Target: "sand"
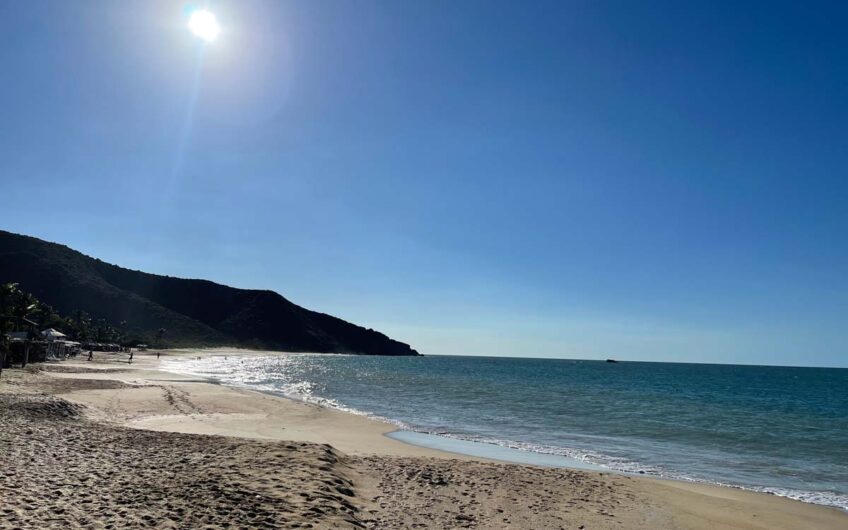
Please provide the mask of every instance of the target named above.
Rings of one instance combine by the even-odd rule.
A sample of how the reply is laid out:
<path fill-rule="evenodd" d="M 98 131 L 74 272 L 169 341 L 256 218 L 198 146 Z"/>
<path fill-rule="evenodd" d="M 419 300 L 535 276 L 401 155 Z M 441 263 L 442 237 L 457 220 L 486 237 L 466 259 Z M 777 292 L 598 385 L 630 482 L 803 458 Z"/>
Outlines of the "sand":
<path fill-rule="evenodd" d="M 94 362 L 75 361 L 4 371 L 0 384 L 0 528 L 540 528 L 607 529 L 636 528 L 749 529 L 848 528 L 848 515 L 843 511 L 736 489 L 584 471 L 545 468 L 488 461 L 411 446 L 383 436 L 394 427 L 358 416 L 254 392 L 223 387 L 194 378 L 160 371 L 154 354 L 137 354 L 131 366 L 120 355 L 99 355 Z M 167 355 L 196 355 L 191 350 Z"/>

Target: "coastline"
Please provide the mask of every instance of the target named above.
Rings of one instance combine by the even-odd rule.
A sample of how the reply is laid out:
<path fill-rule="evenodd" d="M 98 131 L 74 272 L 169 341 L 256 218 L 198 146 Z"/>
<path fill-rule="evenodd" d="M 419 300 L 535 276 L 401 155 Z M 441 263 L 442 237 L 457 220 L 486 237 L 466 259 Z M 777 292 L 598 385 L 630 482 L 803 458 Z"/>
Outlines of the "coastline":
<path fill-rule="evenodd" d="M 848 524 L 848 515 L 841 510 L 735 488 L 644 477 L 633 477 L 601 471 L 533 467 L 430 449 L 402 442 L 385 435 L 396 430 L 395 426 L 361 416 L 269 394 L 214 384 L 198 378 L 162 371 L 152 352 L 137 354 L 134 363 L 72 361 L 44 367 L 39 384 L 60 382 L 56 397 L 84 408 L 87 420 L 101 424 L 163 434 L 212 435 L 218 440 L 248 439 L 273 445 L 285 442 L 331 446 L 346 456 L 353 471 L 348 473 L 360 500 L 364 527 L 391 528 L 421 524 L 425 527 L 447 525 L 503 528 L 576 527 L 578 522 L 589 528 L 633 528 L 647 525 L 662 528 L 839 528 Z M 219 351 L 168 351 L 166 356 L 217 355 Z M 226 355 L 254 355 L 268 352 L 226 350 Z M 455 513 L 444 506 L 457 503 L 462 510 Z"/>
<path fill-rule="evenodd" d="M 617 402 L 611 397 L 604 411 L 593 418 L 578 418 L 579 411 L 595 407 L 581 398 L 593 392 L 579 372 L 574 374 L 575 396 L 568 411 L 549 406 L 563 390 L 562 381 L 552 378 L 540 387 L 554 391 L 515 392 L 515 400 L 493 409 L 490 402 L 469 410 L 496 420 L 489 425 L 450 403 L 465 403 L 476 392 L 493 394 L 491 385 L 516 384 L 517 378 L 502 379 L 499 370 L 467 363 L 463 357 L 444 357 L 461 363 L 447 363 L 437 359 L 427 362 L 347 356 L 296 353 L 271 355 L 260 352 L 220 350 L 196 360 L 189 356 L 161 363 L 167 371 L 190 374 L 230 386 L 249 389 L 362 416 L 399 427 L 386 436 L 417 446 L 494 461 L 619 473 L 631 476 L 720 486 L 765 493 L 848 511 L 848 497 L 829 488 L 840 489 L 829 472 L 818 486 L 806 481 L 804 472 L 821 476 L 822 468 L 806 467 L 808 462 L 839 464 L 838 460 L 812 452 L 782 455 L 766 444 L 760 455 L 748 440 L 758 428 L 763 435 L 763 425 L 740 424 L 738 416 L 718 416 L 714 406 L 711 421 L 721 421 L 742 446 L 719 445 L 714 449 L 695 440 L 690 454 L 686 444 L 675 444 L 676 432 L 652 432 L 655 448 L 634 446 L 617 445 L 616 437 L 588 436 L 561 434 L 539 416 L 532 416 L 528 425 L 537 434 L 529 438 L 522 433 L 521 413 L 538 414 L 538 403 L 552 415 L 564 414 L 562 422 L 579 421 L 587 430 L 577 429 L 580 433 L 605 432 L 626 436 L 610 417 L 622 422 L 628 409 L 646 425 L 678 422 L 681 434 L 692 428 L 709 437 L 709 423 L 691 422 L 685 411 L 697 412 L 684 402 L 681 410 L 672 410 L 674 418 L 643 415 L 639 405 Z M 611 395 L 621 396 L 622 377 L 607 374 L 607 368 L 602 365 L 588 374 L 613 378 L 608 382 Z M 803 433 L 789 429 L 783 433 L 785 447 L 805 442 Z M 439 378 L 412 392 L 401 381 L 420 381 L 422 377 Z M 564 360 L 556 368 L 571 370 L 592 361 Z M 649 365 L 644 377 L 663 372 L 671 365 Z M 702 387 L 698 403 L 709 402 L 717 397 Z M 835 438 L 820 441 L 819 448 L 841 447 Z M 750 405 L 752 394 L 729 397 Z M 814 421 L 794 415 L 802 426 Z M 454 377 L 459 369 L 476 375 Z M 538 367 L 521 366 L 530 373 Z M 380 380 L 382 375 L 389 378 L 384 386 Z M 821 416 L 820 408 L 811 417 Z M 236 356 L 247 354 L 242 362 Z"/>
<path fill-rule="evenodd" d="M 567 467 L 573 469 L 583 469 L 609 473 L 615 472 L 572 458 L 556 455 L 545 455 L 499 446 L 474 442 L 466 442 L 430 435 L 425 436 L 451 442 L 435 448 L 433 443 L 418 443 L 402 434 L 418 434 L 411 431 L 407 431 L 394 422 L 360 412 L 336 408 L 319 403 L 313 403 L 270 390 L 253 389 L 246 386 L 237 386 L 217 382 L 200 375 L 162 368 L 161 364 L 155 368 L 181 378 L 196 379 L 210 384 L 221 385 L 236 391 L 268 396 L 308 407 L 316 407 L 333 415 L 340 414 L 349 421 L 358 422 L 349 417 L 357 418 L 363 421 L 359 428 L 370 430 L 373 426 L 380 435 L 400 444 L 390 443 L 386 446 L 369 441 L 368 447 L 378 447 L 379 451 L 362 452 L 360 446 L 347 446 L 348 451 L 352 454 L 375 454 L 379 453 L 403 456 L 430 456 L 504 463 L 536 465 L 542 467 Z M 202 350 L 204 356 L 224 356 L 291 355 L 287 352 L 265 352 L 239 349 L 218 348 Z M 169 418 L 152 418 L 148 421 L 141 420 L 133 424 L 134 427 L 164 430 L 183 428 L 178 425 L 169 425 Z M 178 352 L 175 358 L 196 356 L 196 350 L 170 350 L 170 352 Z M 456 450 L 463 445 L 476 446 L 474 451 Z M 271 433 L 271 439 L 280 439 Z M 241 435 L 251 433 L 242 431 Z M 537 459 L 527 457 L 540 456 Z"/>

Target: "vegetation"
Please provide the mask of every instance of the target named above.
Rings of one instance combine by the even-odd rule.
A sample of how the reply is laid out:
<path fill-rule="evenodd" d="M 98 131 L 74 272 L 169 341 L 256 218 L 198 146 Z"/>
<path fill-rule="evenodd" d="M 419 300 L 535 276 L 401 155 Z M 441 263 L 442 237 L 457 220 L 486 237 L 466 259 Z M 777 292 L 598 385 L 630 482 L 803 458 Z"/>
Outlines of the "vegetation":
<path fill-rule="evenodd" d="M 49 328 L 53 328 L 67 335 L 70 339 L 80 342 L 125 343 L 127 337 L 120 329 L 112 326 L 104 319 L 99 319 L 94 323 L 88 314 L 80 310 L 74 311 L 74 316 L 63 318 L 49 305 L 40 301 L 31 293 L 21 290 L 17 283 L 0 283 L 0 371 L 4 365 L 9 348 L 9 341 L 7 333 L 14 331 L 41 331 Z M 127 322 L 122 322 L 122 327 Z"/>
<path fill-rule="evenodd" d="M 123 320 L 118 328 L 111 325 L 103 318 L 94 321 L 85 311 L 79 310 L 73 312 L 73 316 L 63 318 L 49 305 L 40 301 L 32 294 L 20 289 L 18 283 L 5 283 L 0 286 L 0 331 L 4 335 L 11 331 L 21 331 L 32 325 L 38 330 L 53 328 L 66 334 L 70 339 L 81 342 L 124 343 L 127 337 L 120 329 L 127 324 Z"/>
<path fill-rule="evenodd" d="M 67 247 L 33 238 L 0 231 L 0 282 L 16 282 L 20 289 L 33 294 L 29 304 L 37 303 L 32 313 L 40 326 L 57 328 L 78 340 L 181 346 L 239 345 L 295 351 L 328 352 L 386 355 L 416 355 L 415 350 L 376 331 L 360 327 L 332 316 L 305 309 L 270 291 L 236 289 L 203 280 L 189 280 L 149 274 L 126 269 L 86 256 Z"/>

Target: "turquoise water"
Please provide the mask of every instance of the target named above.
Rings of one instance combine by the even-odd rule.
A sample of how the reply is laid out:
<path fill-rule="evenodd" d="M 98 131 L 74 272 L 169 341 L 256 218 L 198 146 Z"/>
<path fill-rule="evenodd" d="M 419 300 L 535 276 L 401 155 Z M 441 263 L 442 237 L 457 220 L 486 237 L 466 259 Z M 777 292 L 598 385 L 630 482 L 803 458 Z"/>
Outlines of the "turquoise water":
<path fill-rule="evenodd" d="M 567 457 L 595 467 L 625 472 L 738 486 L 848 509 L 848 369 L 836 369 L 682 364 L 435 356 L 406 358 L 329 355 L 293 355 L 278 357 L 208 357 L 198 360 L 168 360 L 168 369 L 210 377 L 225 383 L 257 389 L 391 421 L 410 434 L 406 439 L 457 440 L 520 450 L 527 454 Z"/>

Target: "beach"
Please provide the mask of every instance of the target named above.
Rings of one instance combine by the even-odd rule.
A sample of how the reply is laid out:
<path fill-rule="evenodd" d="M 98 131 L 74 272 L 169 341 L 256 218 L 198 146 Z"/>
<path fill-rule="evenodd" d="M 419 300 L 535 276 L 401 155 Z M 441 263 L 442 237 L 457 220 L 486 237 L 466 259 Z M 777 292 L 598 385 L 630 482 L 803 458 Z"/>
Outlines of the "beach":
<path fill-rule="evenodd" d="M 0 491 L 2 528 L 555 528 L 595 529 L 612 528 L 846 528 L 848 521 L 845 511 L 738 489 L 593 471 L 511 464 L 417 447 L 384 436 L 396 427 L 360 416 L 258 392 L 215 384 L 203 379 L 163 371 L 154 352 L 136 353 L 131 366 L 120 356 L 97 353 L 93 362 L 78 360 L 32 366 L 25 370 L 5 370 L 0 381 Z M 164 352 L 163 359 L 217 353 L 187 350 Z"/>

